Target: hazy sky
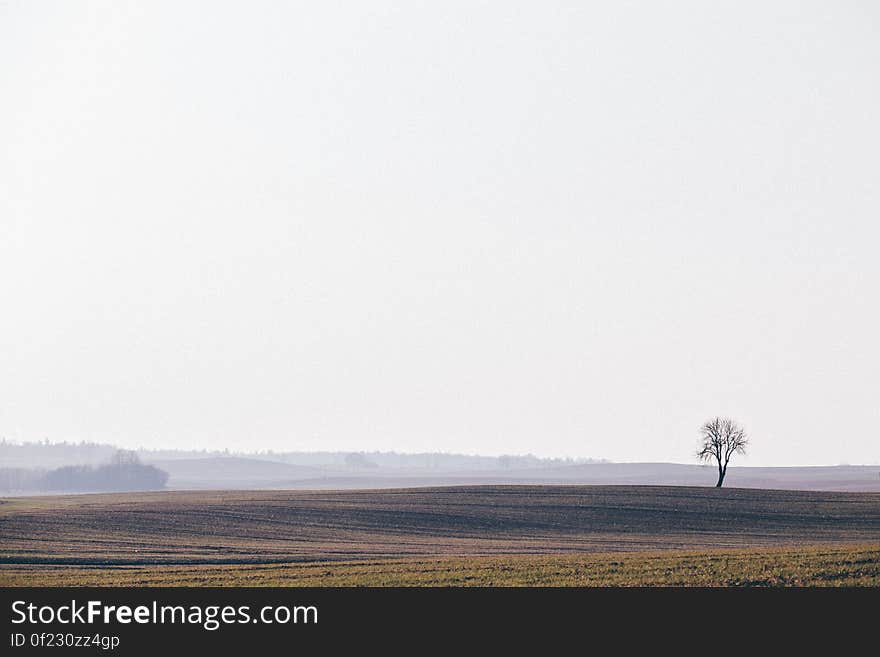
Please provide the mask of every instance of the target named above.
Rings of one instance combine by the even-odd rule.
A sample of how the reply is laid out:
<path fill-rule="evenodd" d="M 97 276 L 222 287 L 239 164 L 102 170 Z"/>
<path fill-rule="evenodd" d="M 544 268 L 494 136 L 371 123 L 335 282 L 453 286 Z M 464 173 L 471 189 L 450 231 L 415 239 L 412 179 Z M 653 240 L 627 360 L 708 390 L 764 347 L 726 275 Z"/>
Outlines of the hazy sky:
<path fill-rule="evenodd" d="M 427 451 L 587 456 L 626 460 L 692 461 L 700 422 L 717 413 L 737 417 L 753 435 L 749 464 L 877 463 L 880 458 L 880 5 L 873 2 L 477 2 L 20 2 L 0 2 L 0 436 L 15 440 L 97 440 L 130 446 Z"/>

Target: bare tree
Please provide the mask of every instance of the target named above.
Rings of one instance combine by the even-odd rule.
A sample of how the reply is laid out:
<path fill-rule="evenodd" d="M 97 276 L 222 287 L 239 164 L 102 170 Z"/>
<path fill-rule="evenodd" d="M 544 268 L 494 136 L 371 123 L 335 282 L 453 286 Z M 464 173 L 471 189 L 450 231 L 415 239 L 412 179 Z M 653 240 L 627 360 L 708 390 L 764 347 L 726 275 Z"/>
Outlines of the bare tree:
<path fill-rule="evenodd" d="M 744 429 L 731 419 L 717 417 L 704 423 L 701 429 L 701 446 L 697 453 L 698 459 L 708 462 L 716 461 L 718 469 L 718 479 L 715 487 L 721 487 L 726 474 L 728 464 L 732 455 L 738 453 L 744 454 L 748 445 L 748 438 Z"/>

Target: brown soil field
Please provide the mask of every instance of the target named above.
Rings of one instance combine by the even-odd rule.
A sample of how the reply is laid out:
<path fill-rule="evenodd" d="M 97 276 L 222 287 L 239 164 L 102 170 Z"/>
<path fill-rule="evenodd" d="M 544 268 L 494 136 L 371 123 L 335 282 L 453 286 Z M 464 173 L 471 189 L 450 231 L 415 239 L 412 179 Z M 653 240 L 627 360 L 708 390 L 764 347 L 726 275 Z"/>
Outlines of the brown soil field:
<path fill-rule="evenodd" d="M 880 494 L 634 486 L 493 486 L 357 491 L 211 491 L 81 495 L 5 499 L 0 502 L 0 584 L 76 583 L 84 572 L 148 569 L 167 584 L 194 580 L 183 575 L 195 568 L 295 565 L 381 563 L 431 559 L 480 558 L 470 565 L 481 568 L 503 554 L 525 559 L 536 557 L 552 570 L 554 559 L 587 559 L 599 555 L 674 551 L 686 560 L 713 551 L 751 554 L 747 569 L 758 567 L 763 555 L 779 549 L 796 561 L 804 555 L 812 566 L 820 567 L 815 546 L 841 546 L 867 557 L 867 577 L 875 577 L 876 547 L 880 547 Z M 284 580 L 277 570 L 263 578 L 267 581 Z M 387 581 L 365 576 L 351 581 Z M 167 581 L 176 568 L 178 578 Z M 426 583 L 420 574 L 412 581 Z M 534 583 L 527 577 L 516 582 Z"/>

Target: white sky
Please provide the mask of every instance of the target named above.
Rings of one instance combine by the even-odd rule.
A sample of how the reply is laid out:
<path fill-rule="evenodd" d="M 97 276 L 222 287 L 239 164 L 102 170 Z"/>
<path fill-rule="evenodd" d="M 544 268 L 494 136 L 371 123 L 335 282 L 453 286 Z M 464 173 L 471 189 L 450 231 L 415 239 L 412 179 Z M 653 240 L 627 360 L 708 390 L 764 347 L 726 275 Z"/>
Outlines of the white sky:
<path fill-rule="evenodd" d="M 880 166 L 880 5 L 872 2 L 362 2 L 0 2 L 0 435 L 16 440 L 97 440 L 129 445 L 243 449 L 444 451 L 609 457 L 616 460 L 693 461 L 699 424 L 714 414 L 730 414 L 753 435 L 749 464 L 877 463 L 880 458 Z"/>

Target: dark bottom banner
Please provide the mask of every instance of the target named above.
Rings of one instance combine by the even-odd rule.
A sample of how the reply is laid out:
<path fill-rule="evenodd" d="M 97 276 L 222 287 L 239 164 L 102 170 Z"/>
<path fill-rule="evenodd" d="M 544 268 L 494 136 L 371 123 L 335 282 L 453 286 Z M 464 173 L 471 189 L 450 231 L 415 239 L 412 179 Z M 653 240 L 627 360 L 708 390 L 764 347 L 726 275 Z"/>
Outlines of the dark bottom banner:
<path fill-rule="evenodd" d="M 419 589 L 387 588 L 3 588 L 4 655 L 33 654 L 186 654 L 194 651 L 245 652 L 264 654 L 360 649 L 372 652 L 470 651 L 479 644 L 496 649 L 606 651 L 608 647 L 624 650 L 704 648 L 712 652 L 726 644 L 766 648 L 828 641 L 840 649 L 847 641 L 873 645 L 880 606 L 880 589 L 819 590 L 815 589 L 655 589 L 441 588 Z"/>

